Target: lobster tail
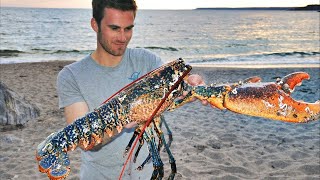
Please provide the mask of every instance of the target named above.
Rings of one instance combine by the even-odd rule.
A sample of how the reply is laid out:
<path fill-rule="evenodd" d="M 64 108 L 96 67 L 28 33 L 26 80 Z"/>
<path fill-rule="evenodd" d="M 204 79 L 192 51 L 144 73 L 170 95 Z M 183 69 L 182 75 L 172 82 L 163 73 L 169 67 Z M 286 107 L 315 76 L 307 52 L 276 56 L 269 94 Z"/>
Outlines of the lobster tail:
<path fill-rule="evenodd" d="M 58 157 L 56 162 L 49 171 L 49 174 L 48 174 L 51 180 L 52 179 L 57 180 L 66 178 L 69 175 L 70 171 L 70 161 L 66 152 L 61 152 Z"/>
<path fill-rule="evenodd" d="M 66 178 L 68 175 L 70 171 L 70 166 L 69 168 L 70 162 L 67 154 L 64 150 L 68 149 L 68 147 L 67 143 L 60 143 L 63 142 L 67 142 L 67 139 L 66 134 L 63 129 L 56 133 L 51 134 L 47 139 L 40 144 L 38 145 L 36 153 L 36 158 L 38 161 L 38 165 L 39 171 L 43 173 L 47 173 L 48 177 L 53 180 L 57 180 Z"/>
<path fill-rule="evenodd" d="M 62 152 L 58 154 L 60 155 L 52 154 L 51 154 L 44 158 L 39 161 L 39 171 L 43 173 L 47 173 L 49 179 L 54 180 L 58 180 L 66 178 L 69 175 L 70 171 L 70 162 L 68 156 L 66 152 Z"/>
<path fill-rule="evenodd" d="M 48 136 L 43 142 L 38 145 L 36 153 L 36 159 L 38 160 L 39 170 L 40 172 L 47 173 L 48 177 L 55 180 L 59 179 L 63 179 L 67 177 L 70 171 L 70 162 L 67 153 L 67 151 L 73 150 L 79 145 L 88 150 L 93 148 L 93 146 L 101 142 L 102 136 L 103 135 L 99 136 L 99 134 L 103 134 L 100 129 L 95 128 L 98 127 L 103 127 L 101 119 L 98 116 L 96 112 L 92 112 L 83 117 L 78 119 L 64 128 L 59 131 Z M 95 126 L 93 125 L 99 123 L 100 126 Z"/>
<path fill-rule="evenodd" d="M 52 139 L 57 133 L 53 133 L 51 134 L 43 141 L 37 146 L 36 155 L 36 160 L 38 160 L 38 161 L 52 153 L 53 149 L 54 151 L 54 146 L 53 148 L 51 143 L 49 143 Z"/>

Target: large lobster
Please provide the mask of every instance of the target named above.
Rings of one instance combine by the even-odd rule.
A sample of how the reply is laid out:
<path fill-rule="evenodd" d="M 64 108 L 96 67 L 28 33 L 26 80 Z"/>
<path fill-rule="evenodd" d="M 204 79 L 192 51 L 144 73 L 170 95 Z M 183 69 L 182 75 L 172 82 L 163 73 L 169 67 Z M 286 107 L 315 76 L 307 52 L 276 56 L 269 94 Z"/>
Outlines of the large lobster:
<path fill-rule="evenodd" d="M 290 74 L 274 82 L 261 83 L 259 77 L 253 77 L 238 83 L 194 87 L 187 84 L 184 80 L 189 74 L 191 70 L 191 66 L 185 64 L 181 58 L 162 66 L 138 79 L 125 87 L 112 96 L 92 112 L 87 113 L 84 117 L 78 119 L 59 131 L 51 134 L 44 141 L 38 145 L 36 152 L 36 158 L 38 162 L 40 171 L 47 174 L 50 179 L 63 179 L 67 177 L 70 171 L 70 162 L 68 158 L 67 152 L 74 149 L 79 145 L 88 150 L 101 143 L 103 136 L 111 137 L 120 132 L 125 125 L 133 121 L 139 124 L 133 136 L 126 149 L 127 154 L 136 138 L 147 142 L 150 154 L 145 161 L 140 167 L 141 170 L 146 161 L 152 159 L 154 170 L 151 179 L 161 179 L 163 176 L 163 165 L 159 153 L 160 146 L 164 146 L 169 156 L 171 167 L 171 173 L 168 179 L 174 179 L 176 171 L 175 161 L 170 151 L 169 147 L 171 140 L 167 143 L 161 130 L 161 123 L 167 125 L 160 116 L 164 111 L 173 109 L 191 101 L 194 97 L 207 100 L 210 104 L 220 109 L 227 109 L 242 114 L 257 116 L 289 122 L 300 123 L 318 119 L 320 111 L 320 101 L 313 103 L 308 103 L 294 100 L 290 96 L 296 85 L 301 83 L 305 79 L 309 79 L 309 74 L 302 72 L 298 72 Z M 182 99 L 178 99 L 184 91 L 189 93 Z M 155 131 L 159 138 L 159 143 L 157 143 L 153 135 Z M 136 157 L 143 143 L 141 143 L 135 155 Z"/>

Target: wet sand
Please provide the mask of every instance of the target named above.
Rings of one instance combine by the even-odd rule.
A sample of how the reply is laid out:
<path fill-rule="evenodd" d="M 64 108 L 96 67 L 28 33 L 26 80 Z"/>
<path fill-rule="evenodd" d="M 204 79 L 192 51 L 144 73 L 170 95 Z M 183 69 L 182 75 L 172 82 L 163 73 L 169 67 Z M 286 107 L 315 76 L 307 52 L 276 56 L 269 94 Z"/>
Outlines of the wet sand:
<path fill-rule="evenodd" d="M 198 101 L 186 105 L 172 112 L 166 112 L 165 117 L 173 133 L 174 140 L 172 144 L 171 149 L 177 164 L 177 172 L 176 179 L 284 179 L 320 179 L 320 121 L 316 121 L 306 124 L 293 124 L 236 114 L 229 111 L 223 111 L 206 106 L 202 106 Z M 4 83 L 10 88 L 38 106 L 41 111 L 40 117 L 27 123 L 24 127 L 16 127 L 0 126 L 0 179 L 47 179 L 46 175 L 38 172 L 37 163 L 35 159 L 35 147 L 50 134 L 66 125 L 63 115 L 63 111 L 58 109 L 58 100 L 55 86 L 57 74 L 67 62 L 50 62 L 46 63 L 0 64 L 0 81 Z M 296 99 L 302 99 L 306 101 L 313 102 L 320 98 L 320 91 L 318 86 L 320 83 L 319 68 L 303 68 L 299 67 L 283 68 L 232 68 L 210 67 L 196 67 L 192 72 L 202 75 L 208 83 L 235 82 L 248 77 L 257 75 L 262 77 L 264 81 L 273 81 L 277 78 L 296 71 L 305 71 L 311 75 L 311 80 L 305 82 L 297 88 L 293 95 Z M 68 179 L 78 179 L 80 163 L 80 151 L 69 152 L 71 163 L 71 173 Z M 170 169 L 167 155 L 162 152 L 162 158 L 165 164 L 165 177 L 169 175 Z"/>

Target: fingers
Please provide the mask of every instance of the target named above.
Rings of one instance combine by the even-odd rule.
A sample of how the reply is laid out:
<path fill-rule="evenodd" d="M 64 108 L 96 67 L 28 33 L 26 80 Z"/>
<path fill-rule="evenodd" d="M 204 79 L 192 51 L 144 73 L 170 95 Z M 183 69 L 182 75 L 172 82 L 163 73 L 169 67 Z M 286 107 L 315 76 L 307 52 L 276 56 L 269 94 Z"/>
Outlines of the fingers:
<path fill-rule="evenodd" d="M 187 83 L 192 86 L 202 86 L 206 85 L 203 79 L 200 75 L 196 74 L 193 74 L 189 76 L 187 80 Z M 206 106 L 210 103 L 206 100 L 204 100 L 198 99 L 201 101 L 202 105 Z M 186 91 L 185 91 L 181 94 L 183 95 L 177 98 L 181 99 L 187 95 L 189 93 Z M 196 101 L 197 99 L 195 96 L 190 102 Z M 214 108 L 214 106 L 210 106 Z"/>
<path fill-rule="evenodd" d="M 187 80 L 187 83 L 191 85 L 192 86 L 196 86 L 205 85 L 203 78 L 199 75 L 197 74 L 193 74 L 189 76 Z"/>
<path fill-rule="evenodd" d="M 187 95 L 188 93 L 188 91 L 183 91 L 182 95 L 183 97 Z"/>
<path fill-rule="evenodd" d="M 207 100 L 201 100 L 202 105 L 207 106 L 209 104 Z"/>
<path fill-rule="evenodd" d="M 132 122 L 127 124 L 123 127 L 130 129 L 130 128 L 134 128 L 138 125 L 137 124 L 136 122 Z"/>

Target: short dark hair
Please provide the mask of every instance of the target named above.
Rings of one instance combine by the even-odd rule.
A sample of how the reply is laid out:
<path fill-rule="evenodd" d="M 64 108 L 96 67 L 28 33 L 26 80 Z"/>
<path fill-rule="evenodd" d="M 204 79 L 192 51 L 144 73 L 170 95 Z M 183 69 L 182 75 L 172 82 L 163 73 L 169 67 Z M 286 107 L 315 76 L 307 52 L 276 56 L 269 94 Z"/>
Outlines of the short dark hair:
<path fill-rule="evenodd" d="M 111 8 L 124 11 L 131 11 L 131 9 L 134 13 L 135 16 L 136 14 L 137 6 L 135 0 L 92 0 L 92 3 L 93 17 L 96 21 L 97 22 L 99 27 L 100 27 L 100 23 L 104 16 L 104 9 L 107 8 Z"/>

